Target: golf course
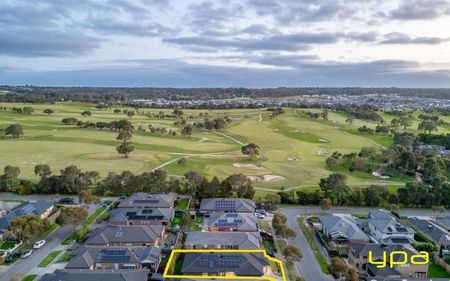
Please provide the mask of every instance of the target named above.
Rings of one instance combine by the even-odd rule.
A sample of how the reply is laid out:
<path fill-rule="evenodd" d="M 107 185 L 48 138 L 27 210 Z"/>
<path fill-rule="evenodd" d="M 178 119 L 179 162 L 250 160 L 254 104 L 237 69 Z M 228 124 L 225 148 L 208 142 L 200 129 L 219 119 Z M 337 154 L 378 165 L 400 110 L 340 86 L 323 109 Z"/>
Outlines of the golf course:
<path fill-rule="evenodd" d="M 110 172 L 130 171 L 134 173 L 140 173 L 157 169 L 164 169 L 170 176 L 180 177 L 189 171 L 195 171 L 210 177 L 216 176 L 222 179 L 232 174 L 242 173 L 250 177 L 260 195 L 272 191 L 306 189 L 316 188 L 320 179 L 333 172 L 325 165 L 325 159 L 336 150 L 342 153 L 357 152 L 363 147 L 375 147 L 382 149 L 392 144 L 392 136 L 380 134 L 365 134 L 358 132 L 358 127 L 364 125 L 374 129 L 378 124 L 370 121 L 354 119 L 352 126 L 345 121 L 349 117 L 345 113 L 330 111 L 327 120 L 307 118 L 301 111 L 321 112 L 321 109 L 296 109 L 286 108 L 282 114 L 272 118 L 271 112 L 264 109 L 200 110 L 183 110 L 183 116 L 189 116 L 188 123 L 200 121 L 199 115 L 206 115 L 211 119 L 221 117 L 230 120 L 223 130 L 218 131 L 193 128 L 192 135 L 186 136 L 181 135 L 182 126 L 174 126 L 174 119 L 154 117 L 162 111 L 169 115 L 174 110 L 141 108 L 131 118 L 122 113 L 114 113 L 114 109 L 124 110 L 126 107 L 116 107 L 100 110 L 93 104 L 65 102 L 51 104 L 20 104 L 6 103 L 0 104 L 2 108 L 22 107 L 31 106 L 35 111 L 31 114 L 16 113 L 9 110 L 0 110 L 0 128 L 4 128 L 14 123 L 21 123 L 24 134 L 18 138 L 0 138 L 0 168 L 8 165 L 19 166 L 21 177 L 31 180 L 39 180 L 34 173 L 34 167 L 39 164 L 48 164 L 54 173 L 67 166 L 73 164 L 84 171 L 97 170 L 102 178 Z M 116 139 L 117 132 L 108 129 L 82 128 L 75 125 L 65 125 L 60 121 L 65 118 L 75 118 L 84 122 L 109 122 L 127 118 L 136 129 L 140 126 L 144 130 L 134 130 L 132 139 L 135 150 L 126 158 L 115 150 L 120 141 Z M 394 187 L 400 186 L 409 179 L 398 177 L 383 180 L 368 173 L 344 171 L 351 186 L 365 186 L 376 183 Z M 241 146 L 248 143 L 256 143 L 260 148 L 260 155 L 251 159 L 241 154 Z M 174 131 L 176 135 L 153 133 L 148 129 L 149 125 Z M 409 130 L 416 132 L 418 121 L 414 121 Z M 438 127 L 438 133 L 449 133 L 448 128 Z M 388 123 L 393 116 L 381 113 Z M 82 111 L 89 111 L 91 116 L 81 116 Z M 53 110 L 52 114 L 42 113 L 47 108 Z M 182 157 L 187 161 L 182 165 L 177 161 Z M 442 116 L 443 120 L 450 121 L 449 116 Z M 421 112 L 413 112 L 417 116 Z"/>

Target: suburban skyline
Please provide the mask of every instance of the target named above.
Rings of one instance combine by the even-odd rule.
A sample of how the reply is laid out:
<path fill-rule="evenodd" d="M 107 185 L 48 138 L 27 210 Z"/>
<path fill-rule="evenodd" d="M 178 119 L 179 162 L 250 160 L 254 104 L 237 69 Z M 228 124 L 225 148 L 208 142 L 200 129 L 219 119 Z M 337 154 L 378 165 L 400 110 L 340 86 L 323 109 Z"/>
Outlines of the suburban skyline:
<path fill-rule="evenodd" d="M 3 15 L 0 19 L 0 84 L 21 85 L 27 84 L 55 86 L 131 86 L 174 87 L 260 87 L 299 86 L 424 87 L 450 87 L 450 1 L 438 0 L 353 1 L 349 0 L 279 1 L 248 0 L 242 1 L 146 1 L 142 0 L 64 1 L 64 6 L 48 0 L 36 2 L 25 1 L 1 1 L 0 10 Z"/>

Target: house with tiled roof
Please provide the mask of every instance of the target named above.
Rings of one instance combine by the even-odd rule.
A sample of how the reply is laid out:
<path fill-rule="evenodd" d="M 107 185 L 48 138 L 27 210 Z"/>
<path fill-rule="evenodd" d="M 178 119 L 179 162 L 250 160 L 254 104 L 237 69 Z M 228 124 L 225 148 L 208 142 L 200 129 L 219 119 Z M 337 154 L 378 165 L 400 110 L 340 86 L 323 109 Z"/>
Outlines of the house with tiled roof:
<path fill-rule="evenodd" d="M 184 245 L 184 249 L 257 249 L 261 248 L 261 242 L 262 238 L 259 232 L 209 232 L 195 231 L 191 231 L 186 233 L 186 237 Z"/>
<path fill-rule="evenodd" d="M 361 277 L 372 277 L 395 278 L 423 278 L 427 276 L 428 268 L 428 264 L 411 264 L 410 257 L 405 265 L 396 264 L 390 265 L 390 253 L 397 251 L 406 252 L 408 256 L 417 255 L 418 251 L 414 249 L 411 245 L 391 245 L 370 243 L 357 243 L 353 244 L 350 244 L 351 249 L 348 254 L 348 263 L 357 270 Z M 372 252 L 372 261 L 378 262 L 386 259 L 386 266 L 382 267 L 377 267 L 377 265 L 369 262 L 369 252 Z M 399 261 L 399 259 L 404 259 L 404 255 L 394 255 L 394 261 Z M 415 260 L 424 262 L 426 260 L 417 258 Z"/>
<path fill-rule="evenodd" d="M 5 215 L 0 218 L 0 230 L 4 231 L 8 229 L 11 222 L 15 217 L 22 216 L 30 215 L 34 216 L 38 216 L 43 219 L 48 217 L 53 214 L 56 210 L 53 202 L 47 201 L 38 201 L 36 202 L 27 202 L 22 204 L 11 210 Z"/>
<path fill-rule="evenodd" d="M 348 215 L 342 215 L 334 214 L 332 215 L 326 215 L 318 217 L 319 223 L 319 230 L 322 230 L 323 234 L 327 236 L 332 241 L 337 244 L 360 243 L 366 243 L 370 241 L 370 238 L 358 227 L 356 220 L 352 216 Z"/>
<path fill-rule="evenodd" d="M 256 208 L 255 202 L 250 199 L 240 198 L 208 198 L 203 200 L 202 198 L 199 210 L 206 214 L 219 212 L 218 213 L 228 212 L 239 213 L 254 213 Z"/>
<path fill-rule="evenodd" d="M 177 194 L 172 192 L 168 193 L 151 193 L 137 192 L 139 193 L 134 193 L 128 197 L 120 199 L 117 208 L 173 208 L 177 199 Z"/>
<path fill-rule="evenodd" d="M 441 245 L 448 249 L 450 249 L 450 232 L 446 229 L 430 219 L 412 218 L 410 218 L 410 222 L 419 230 L 428 236 L 439 245 Z"/>
<path fill-rule="evenodd" d="M 110 216 L 109 223 L 113 225 L 169 225 L 174 217 L 174 212 L 175 212 L 173 208 L 118 208 L 112 210 Z"/>
<path fill-rule="evenodd" d="M 369 234 L 377 243 L 392 244 L 409 244 L 415 242 L 414 238 L 415 232 L 414 230 L 402 224 L 394 217 L 388 212 L 383 210 L 369 212 L 367 222 L 367 230 Z"/>
<path fill-rule="evenodd" d="M 103 271 L 81 270 L 63 270 L 57 269 L 52 273 L 48 273 L 43 276 L 40 281 L 101 281 L 147 281 L 149 270 L 113 270 Z"/>
<path fill-rule="evenodd" d="M 262 253 L 186 253 L 184 257 L 181 272 L 185 275 L 200 275 L 223 276 L 250 276 L 259 277 L 272 274 L 269 261 L 264 256 Z"/>
<path fill-rule="evenodd" d="M 205 219 L 204 226 L 206 230 L 214 232 L 223 231 L 228 231 L 251 232 L 258 231 L 258 221 L 253 213 L 211 213 L 209 217 Z"/>
<path fill-rule="evenodd" d="M 151 246 L 147 247 L 89 247 L 85 246 L 78 249 L 72 253 L 73 256 L 69 263 L 66 265 L 65 269 L 78 269 L 101 270 L 107 270 L 111 269 L 115 270 L 126 269 L 148 269 L 152 272 L 156 272 L 161 259 L 161 252 L 160 248 Z"/>
<path fill-rule="evenodd" d="M 89 246 L 158 246 L 164 235 L 165 227 L 160 225 L 147 225 L 125 226 L 114 226 L 110 225 L 105 227 L 95 229 L 89 234 L 89 238 L 86 240 L 85 244 Z"/>

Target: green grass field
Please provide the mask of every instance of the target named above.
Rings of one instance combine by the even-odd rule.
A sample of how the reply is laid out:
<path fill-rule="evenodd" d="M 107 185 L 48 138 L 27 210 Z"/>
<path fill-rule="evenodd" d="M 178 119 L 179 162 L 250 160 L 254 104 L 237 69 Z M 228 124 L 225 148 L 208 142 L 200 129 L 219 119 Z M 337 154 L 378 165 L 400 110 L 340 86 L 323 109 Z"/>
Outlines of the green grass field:
<path fill-rule="evenodd" d="M 297 110 L 287 108 L 285 113 L 273 119 L 269 118 L 270 112 L 263 109 L 223 110 L 185 110 L 185 115 L 198 116 L 199 112 L 208 113 L 209 118 L 229 116 L 233 120 L 221 134 L 195 129 L 190 139 L 179 134 L 181 128 L 173 126 L 174 120 L 148 118 L 145 113 L 158 113 L 160 109 L 143 109 L 141 113 L 129 119 L 135 127 L 161 126 L 178 131 L 178 136 L 154 135 L 147 132 L 135 132 L 132 139 L 136 149 L 126 160 L 114 150 L 119 143 L 116 139 L 117 132 L 106 130 L 87 129 L 63 125 L 60 120 L 67 117 L 74 117 L 79 120 L 95 122 L 100 121 L 107 122 L 127 118 L 124 114 L 114 114 L 113 109 L 99 111 L 91 104 L 73 103 L 68 102 L 49 105 L 21 104 L 0 104 L 0 106 L 16 107 L 31 106 L 36 110 L 31 116 L 7 111 L 0 111 L 0 129 L 14 122 L 22 124 L 25 134 L 20 139 L 5 138 L 0 140 L 0 168 L 9 165 L 19 166 L 21 170 L 20 177 L 32 180 L 38 180 L 33 171 L 35 165 L 44 163 L 49 165 L 55 173 L 73 163 L 83 170 L 98 170 L 103 177 L 109 172 L 131 171 L 137 173 L 148 171 L 165 163 L 162 168 L 172 175 L 181 176 L 191 170 L 199 172 L 209 177 L 216 176 L 222 179 L 234 173 L 241 173 L 252 176 L 279 175 L 281 180 L 255 182 L 260 195 L 283 188 L 288 189 L 314 188 L 322 177 L 326 177 L 331 171 L 325 165 L 326 154 L 338 150 L 342 153 L 357 151 L 362 147 L 376 146 L 380 148 L 392 144 L 391 137 L 380 135 L 362 135 L 356 129 L 363 124 L 374 127 L 375 123 L 356 119 L 352 127 L 345 122 L 346 114 L 330 112 L 328 121 L 310 119 L 301 115 Z M 357 172 L 352 173 L 343 170 L 348 176 L 350 184 L 363 186 L 375 182 L 397 185 L 406 180 L 398 177 L 390 181 L 381 180 L 367 173 Z M 239 142 L 246 143 L 253 142 L 261 146 L 261 155 L 264 159 L 250 161 L 241 155 Z M 187 160 L 186 166 L 179 166 L 176 161 L 168 162 L 184 156 Z M 49 116 L 41 112 L 46 108 L 51 108 L 56 112 Z M 92 116 L 84 117 L 79 114 L 86 109 L 92 112 Z M 247 167 L 237 167 L 232 164 L 243 164 Z M 410 130 L 415 130 L 418 124 L 413 124 Z M 440 129 L 440 133 L 448 132 L 448 129 Z M 393 117 L 383 114 L 388 121 Z M 257 165 L 257 170 L 247 164 Z M 161 110 L 168 113 L 172 110 Z"/>

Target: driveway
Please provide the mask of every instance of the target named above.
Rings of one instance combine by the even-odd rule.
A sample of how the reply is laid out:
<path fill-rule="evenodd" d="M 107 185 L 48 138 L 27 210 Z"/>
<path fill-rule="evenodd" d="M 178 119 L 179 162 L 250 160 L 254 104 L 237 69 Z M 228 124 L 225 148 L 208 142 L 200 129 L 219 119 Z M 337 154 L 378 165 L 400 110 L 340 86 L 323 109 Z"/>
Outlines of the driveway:
<path fill-rule="evenodd" d="M 44 258 L 48 256 L 52 251 L 64 248 L 65 247 L 61 247 L 61 243 L 66 237 L 72 233 L 73 229 L 71 225 L 67 225 L 59 228 L 46 237 L 45 239 L 47 243 L 41 248 L 34 251 L 34 252 L 29 258 L 25 259 L 19 259 L 6 270 L 2 273 L 0 277 L 0 281 L 10 281 L 10 279 L 16 276 L 20 276 L 19 281 L 24 276 L 30 274 Z M 42 200 L 47 200 L 51 198 L 56 200 L 60 198 L 52 198 L 52 196 L 35 196 L 9 196 L 4 199 L 14 199 L 21 200 L 38 201 L 35 199 Z M 90 214 L 94 212 L 98 207 L 100 205 L 90 205 L 88 212 Z"/>

